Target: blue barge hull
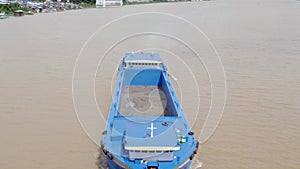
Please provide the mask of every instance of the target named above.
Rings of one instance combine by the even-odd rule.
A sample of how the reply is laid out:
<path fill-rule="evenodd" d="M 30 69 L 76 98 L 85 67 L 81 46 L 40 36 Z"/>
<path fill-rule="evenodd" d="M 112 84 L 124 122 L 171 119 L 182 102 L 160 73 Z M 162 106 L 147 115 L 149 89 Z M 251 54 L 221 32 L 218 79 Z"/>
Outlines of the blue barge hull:
<path fill-rule="evenodd" d="M 107 120 L 106 128 L 104 132 L 101 144 L 101 148 L 106 157 L 107 164 L 110 169 L 169 169 L 173 168 L 182 169 L 187 169 L 190 167 L 192 160 L 198 149 L 198 143 L 185 117 L 168 75 L 166 67 L 158 54 L 148 53 L 127 53 L 120 63 L 115 89 L 109 114 Z"/>

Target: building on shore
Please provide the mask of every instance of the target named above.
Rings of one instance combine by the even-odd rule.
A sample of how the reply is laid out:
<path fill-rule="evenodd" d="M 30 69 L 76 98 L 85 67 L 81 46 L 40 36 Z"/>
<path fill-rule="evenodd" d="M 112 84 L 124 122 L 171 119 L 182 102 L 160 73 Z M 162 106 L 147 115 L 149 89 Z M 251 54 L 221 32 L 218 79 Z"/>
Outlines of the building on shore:
<path fill-rule="evenodd" d="M 0 0 L 0 5 L 5 5 L 9 4 L 8 0 Z"/>
<path fill-rule="evenodd" d="M 121 6 L 123 5 L 123 1 L 121 0 L 96 0 L 96 7 L 100 7 L 113 6 Z"/>

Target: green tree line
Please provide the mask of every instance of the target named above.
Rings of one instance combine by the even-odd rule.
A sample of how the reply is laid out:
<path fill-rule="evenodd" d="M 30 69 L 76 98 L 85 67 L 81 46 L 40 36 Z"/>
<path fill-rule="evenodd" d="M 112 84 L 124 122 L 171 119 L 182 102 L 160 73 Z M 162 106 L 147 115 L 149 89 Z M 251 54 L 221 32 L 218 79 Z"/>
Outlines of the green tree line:
<path fill-rule="evenodd" d="M 20 10 L 24 10 L 22 11 L 27 12 L 31 10 L 31 9 L 27 7 L 23 7 L 18 3 L 12 3 L 8 4 L 1 4 L 0 7 L 0 12 L 5 12 L 7 14 L 12 14 L 15 12 L 13 11 Z"/>

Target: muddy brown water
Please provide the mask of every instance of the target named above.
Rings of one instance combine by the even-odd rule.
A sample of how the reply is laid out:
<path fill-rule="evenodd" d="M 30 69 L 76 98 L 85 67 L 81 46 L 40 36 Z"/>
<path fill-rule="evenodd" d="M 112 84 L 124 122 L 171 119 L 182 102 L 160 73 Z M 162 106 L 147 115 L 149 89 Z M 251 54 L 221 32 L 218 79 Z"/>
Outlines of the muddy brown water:
<path fill-rule="evenodd" d="M 71 11 L 5 19 L 0 21 L 0 157 L 0 169 L 35 168 L 53 169 L 70 168 L 75 169 L 97 168 L 98 146 L 87 136 L 77 120 L 72 97 L 72 78 L 75 62 L 80 50 L 90 36 L 99 28 L 114 19 L 137 12 L 164 12 L 185 18 L 200 28 L 211 40 L 220 54 L 226 75 L 227 89 L 227 97 L 223 117 L 215 133 L 206 143 L 201 145 L 195 161 L 203 161 L 203 168 L 226 168 L 230 169 L 247 168 L 299 168 L 300 146 L 300 75 L 300 2 L 295 0 L 267 0 L 235 1 L 215 0 L 215 1 L 192 3 L 179 3 L 126 6 L 119 8 L 94 9 Z M 114 85 L 115 70 L 125 52 L 141 50 L 159 52 L 173 76 L 173 84 L 182 103 L 184 110 L 190 121 L 196 120 L 193 124 L 193 129 L 198 137 L 210 106 L 211 92 L 209 77 L 204 68 L 190 50 L 170 36 L 162 36 L 164 34 L 175 35 L 186 42 L 205 57 L 210 57 L 212 52 L 208 49 L 205 39 L 197 39 L 198 33 L 184 22 L 173 17 L 151 13 L 129 17 L 114 23 L 94 36 L 80 56 L 88 58 L 86 69 L 97 69 L 95 87 L 97 104 L 106 117 L 111 101 L 111 92 Z M 112 49 L 98 68 L 90 66 L 109 48 L 105 44 L 116 42 L 125 36 L 124 32 L 144 32 L 143 36 L 129 38 Z M 193 85 L 197 81 L 200 95 Z M 145 32 L 160 32 L 163 34 L 151 34 Z M 188 67 L 194 74 L 194 80 L 189 72 Z M 196 108 L 200 99 L 200 109 Z M 194 162 L 193 169 L 198 166 Z"/>

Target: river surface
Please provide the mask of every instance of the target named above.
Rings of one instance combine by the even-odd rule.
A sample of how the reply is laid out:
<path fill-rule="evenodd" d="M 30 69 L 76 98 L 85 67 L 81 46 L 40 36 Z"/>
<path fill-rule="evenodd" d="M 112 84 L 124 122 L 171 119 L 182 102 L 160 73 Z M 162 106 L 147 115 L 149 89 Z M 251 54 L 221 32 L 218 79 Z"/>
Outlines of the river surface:
<path fill-rule="evenodd" d="M 228 0 L 215 0 L 192 3 L 176 3 L 126 6 L 114 8 L 79 10 L 45 14 L 0 20 L 0 165 L 1 169 L 31 168 L 58 169 L 66 168 L 75 169 L 96 169 L 99 140 L 104 124 L 97 125 L 97 119 L 87 116 L 83 119 L 81 124 L 92 124 L 82 128 L 77 118 L 72 97 L 72 79 L 77 61 L 81 61 L 86 66 L 88 82 L 89 75 L 94 75 L 96 103 L 105 118 L 107 116 L 116 75 L 116 68 L 125 52 L 136 51 L 159 52 L 168 67 L 178 97 L 197 137 L 199 136 L 211 105 L 212 93 L 211 75 L 224 68 L 227 95 L 222 119 L 215 133 L 201 145 L 192 167 L 196 169 L 199 161 L 203 162 L 204 169 L 220 168 L 227 169 L 254 168 L 275 169 L 300 167 L 300 17 L 300 1 L 292 0 Z M 219 54 L 222 65 L 216 62 L 217 55 L 203 33 L 209 38 Z M 94 32 L 114 19 L 133 14 L 135 15 L 119 19 L 96 32 Z M 86 128 L 96 129 L 94 133 L 86 134 Z M 200 62 L 193 50 L 201 56 Z M 201 29 L 200 33 L 190 23 Z M 120 41 L 109 51 L 110 46 Z M 92 87 L 87 83 L 85 88 Z M 80 82 L 86 80 L 81 77 Z"/>

